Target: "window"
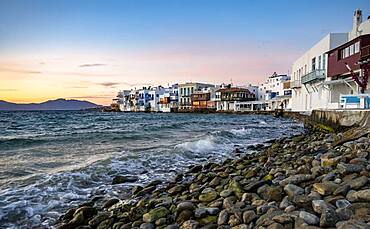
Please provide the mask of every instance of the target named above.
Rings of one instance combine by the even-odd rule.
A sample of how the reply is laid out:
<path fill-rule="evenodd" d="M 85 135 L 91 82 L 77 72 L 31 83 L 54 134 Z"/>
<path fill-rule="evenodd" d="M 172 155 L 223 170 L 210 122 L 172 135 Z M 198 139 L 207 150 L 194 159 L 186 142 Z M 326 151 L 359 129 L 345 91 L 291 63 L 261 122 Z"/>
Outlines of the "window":
<path fill-rule="evenodd" d="M 323 69 L 326 69 L 326 54 L 323 54 Z"/>
<path fill-rule="evenodd" d="M 349 54 L 350 56 L 354 54 L 354 44 L 350 46 L 349 49 Z"/>
<path fill-rule="evenodd" d="M 318 58 L 318 69 L 321 69 L 321 54 Z"/>
<path fill-rule="evenodd" d="M 354 46 L 354 53 L 358 53 L 360 50 L 360 42 L 359 41 L 355 43 Z"/>
<path fill-rule="evenodd" d="M 345 49 L 345 55 L 344 53 L 345 57 L 347 57 L 349 56 L 349 47 L 348 47 L 346 48 Z"/>
<path fill-rule="evenodd" d="M 312 71 L 316 70 L 316 57 L 312 59 Z"/>
<path fill-rule="evenodd" d="M 307 65 L 305 65 L 304 69 L 304 73 L 307 74 Z"/>

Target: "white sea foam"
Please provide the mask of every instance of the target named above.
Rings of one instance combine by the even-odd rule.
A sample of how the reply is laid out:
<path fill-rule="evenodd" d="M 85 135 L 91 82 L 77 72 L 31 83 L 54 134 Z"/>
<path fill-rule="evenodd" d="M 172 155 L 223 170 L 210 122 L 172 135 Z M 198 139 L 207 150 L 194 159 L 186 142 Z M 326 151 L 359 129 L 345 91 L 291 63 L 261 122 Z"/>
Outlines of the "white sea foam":
<path fill-rule="evenodd" d="M 195 153 L 199 153 L 208 151 L 213 150 L 217 147 L 217 145 L 214 141 L 214 138 L 212 137 L 206 137 L 208 138 L 197 140 L 199 141 L 186 142 L 179 144 L 175 146 L 175 149 L 181 149 L 187 151 L 193 152 Z"/>
<path fill-rule="evenodd" d="M 232 129 L 228 131 L 233 134 L 238 136 L 247 135 L 251 133 L 251 129 L 247 129 L 244 128 L 240 129 Z"/>

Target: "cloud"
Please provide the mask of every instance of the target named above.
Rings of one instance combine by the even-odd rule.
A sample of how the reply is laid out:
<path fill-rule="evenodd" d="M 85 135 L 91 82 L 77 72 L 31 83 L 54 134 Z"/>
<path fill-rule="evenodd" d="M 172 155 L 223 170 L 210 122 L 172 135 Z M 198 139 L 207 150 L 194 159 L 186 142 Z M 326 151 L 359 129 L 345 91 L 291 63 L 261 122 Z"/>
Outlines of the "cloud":
<path fill-rule="evenodd" d="M 0 91 L 5 92 L 19 91 L 17 90 L 19 89 L 15 89 L 9 88 L 11 89 L 0 89 Z"/>
<path fill-rule="evenodd" d="M 83 64 L 78 66 L 82 68 L 87 67 L 93 67 L 106 66 L 106 64 L 97 63 L 94 63 L 90 64 Z"/>
<path fill-rule="evenodd" d="M 68 99 L 92 99 L 107 98 L 112 98 L 112 95 L 91 95 L 87 96 L 79 96 L 65 97 Z"/>
<path fill-rule="evenodd" d="M 104 82 L 102 83 L 98 83 L 98 84 L 103 86 L 106 87 L 114 87 L 119 84 L 121 83 L 113 82 Z"/>
<path fill-rule="evenodd" d="M 31 74 L 42 74 L 42 72 L 41 71 L 37 71 L 24 69 L 20 69 L 4 68 L 0 68 L 0 73 L 1 71 L 4 72 L 12 72 L 16 73 Z"/>

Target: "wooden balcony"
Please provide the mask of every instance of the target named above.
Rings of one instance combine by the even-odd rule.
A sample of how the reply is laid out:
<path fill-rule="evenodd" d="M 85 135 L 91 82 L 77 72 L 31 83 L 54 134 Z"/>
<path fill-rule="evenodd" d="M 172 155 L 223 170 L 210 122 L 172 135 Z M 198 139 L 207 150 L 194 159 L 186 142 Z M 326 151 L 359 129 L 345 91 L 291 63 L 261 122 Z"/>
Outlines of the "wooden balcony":
<path fill-rule="evenodd" d="M 360 60 L 365 60 L 369 58 L 370 58 L 370 45 L 364 47 L 363 48 L 362 46 L 360 56 Z"/>

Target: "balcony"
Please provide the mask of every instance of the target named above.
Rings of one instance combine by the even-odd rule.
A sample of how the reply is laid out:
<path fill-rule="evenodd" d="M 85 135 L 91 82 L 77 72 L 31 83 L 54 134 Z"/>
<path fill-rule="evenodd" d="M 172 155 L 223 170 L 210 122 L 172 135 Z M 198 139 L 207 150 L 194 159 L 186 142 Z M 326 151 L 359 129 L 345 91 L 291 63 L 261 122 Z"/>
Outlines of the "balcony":
<path fill-rule="evenodd" d="M 360 60 L 365 60 L 369 58 L 370 58 L 370 45 L 369 45 L 367 46 L 366 46 L 362 48 L 361 49 Z"/>
<path fill-rule="evenodd" d="M 326 78 L 326 73 L 324 69 L 317 69 L 319 70 L 315 70 L 303 76 L 302 76 L 301 80 L 302 84 L 304 84 L 316 81 L 323 80 Z"/>
<path fill-rule="evenodd" d="M 291 81 L 291 88 L 293 89 L 297 88 L 301 88 L 301 81 L 299 80 L 293 80 L 295 81 Z"/>

